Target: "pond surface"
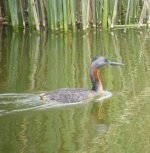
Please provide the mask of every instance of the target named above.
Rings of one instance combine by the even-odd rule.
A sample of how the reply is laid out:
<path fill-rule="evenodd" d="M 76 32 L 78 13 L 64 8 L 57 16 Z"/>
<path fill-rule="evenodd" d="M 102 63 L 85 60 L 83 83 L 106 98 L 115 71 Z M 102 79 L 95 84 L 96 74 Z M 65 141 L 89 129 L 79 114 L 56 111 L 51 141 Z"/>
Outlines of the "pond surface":
<path fill-rule="evenodd" d="M 15 33 L 10 28 L 4 27 L 0 27 L 0 153 L 150 153 L 150 58 L 150 35 L 149 31 L 145 29 L 141 31 L 133 30 L 128 30 L 126 34 L 120 30 L 109 32 L 102 31 L 92 32 L 85 34 L 81 32 L 64 34 L 58 34 L 43 32 L 39 35 L 35 32 L 28 32 L 20 31 Z M 122 68 L 108 66 L 100 69 L 100 78 L 103 83 L 103 87 L 107 94 L 106 98 L 99 100 L 94 100 L 90 102 L 73 105 L 64 105 L 52 103 L 50 104 L 39 100 L 39 95 L 44 91 L 49 91 L 66 87 L 91 89 L 91 85 L 89 77 L 89 67 L 91 58 L 96 55 L 102 55 L 114 61 L 122 62 L 126 65 Z"/>

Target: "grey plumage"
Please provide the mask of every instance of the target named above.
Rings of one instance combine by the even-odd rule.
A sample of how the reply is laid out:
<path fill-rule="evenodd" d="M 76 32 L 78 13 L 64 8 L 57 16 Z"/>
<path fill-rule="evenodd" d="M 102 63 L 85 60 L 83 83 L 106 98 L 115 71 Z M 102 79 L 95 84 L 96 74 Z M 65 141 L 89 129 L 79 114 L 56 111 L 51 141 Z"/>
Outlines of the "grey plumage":
<path fill-rule="evenodd" d="M 41 95 L 45 97 L 42 97 L 45 99 L 43 100 L 50 101 L 55 101 L 65 103 L 72 103 L 77 102 L 84 101 L 88 99 L 93 97 L 93 96 L 97 95 L 97 93 L 91 90 L 86 90 L 78 88 L 61 88 L 63 89 L 59 89 L 48 93 L 46 93 L 43 95 Z"/>
<path fill-rule="evenodd" d="M 124 65 L 121 63 L 113 62 L 109 60 L 104 57 L 100 56 L 97 56 L 92 59 L 92 60 L 90 68 L 90 75 L 92 86 L 92 90 L 87 90 L 76 88 L 65 88 L 56 90 L 45 94 L 40 96 L 41 98 L 41 100 L 51 101 L 55 101 L 63 103 L 72 103 L 77 102 L 84 101 L 92 97 L 95 97 L 96 95 L 100 95 L 102 91 L 102 84 L 100 82 L 98 75 L 98 69 L 103 66 L 108 65 Z"/>

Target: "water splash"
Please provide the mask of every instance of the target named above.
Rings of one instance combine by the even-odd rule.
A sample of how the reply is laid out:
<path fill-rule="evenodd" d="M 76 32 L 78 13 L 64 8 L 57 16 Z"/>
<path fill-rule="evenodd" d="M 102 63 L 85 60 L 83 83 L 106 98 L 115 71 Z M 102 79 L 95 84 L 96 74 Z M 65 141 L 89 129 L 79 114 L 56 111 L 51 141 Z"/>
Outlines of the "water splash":
<path fill-rule="evenodd" d="M 98 97 L 96 100 L 97 102 L 102 101 L 111 97 L 112 97 L 112 93 L 109 91 L 103 91 L 102 96 Z"/>
<path fill-rule="evenodd" d="M 4 94 L 0 94 L 0 116 L 13 113 L 26 111 L 35 110 L 40 110 L 52 108 L 61 107 L 71 105 L 75 105 L 84 104 L 91 101 L 83 101 L 76 103 L 60 103 L 55 101 L 47 102 L 49 101 L 44 101 L 40 100 L 40 94 L 21 93 L 6 93 Z M 102 95 L 93 101 L 99 102 L 111 97 L 112 95 L 112 93 L 107 91 L 104 91 Z"/>

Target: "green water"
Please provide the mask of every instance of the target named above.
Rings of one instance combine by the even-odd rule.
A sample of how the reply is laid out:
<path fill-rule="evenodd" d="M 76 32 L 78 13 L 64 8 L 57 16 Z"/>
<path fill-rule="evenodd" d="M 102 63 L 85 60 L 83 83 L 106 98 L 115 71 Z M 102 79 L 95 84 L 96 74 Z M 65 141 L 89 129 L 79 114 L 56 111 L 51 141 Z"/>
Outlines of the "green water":
<path fill-rule="evenodd" d="M 150 59 L 150 36 L 149 31 L 145 30 L 140 31 L 134 30 L 128 30 L 126 34 L 120 30 L 112 32 L 97 31 L 84 34 L 81 32 L 64 34 L 55 34 L 44 32 L 39 35 L 35 32 L 25 32 L 21 31 L 16 33 L 9 28 L 0 27 L 0 153 L 150 153 Z M 89 67 L 91 58 L 96 55 L 101 55 L 118 62 L 122 62 L 125 64 L 124 68 L 107 66 L 100 70 L 100 76 L 105 91 L 110 91 L 112 96 L 100 101 L 95 100 L 91 102 L 73 105 L 58 105 L 41 102 L 38 95 L 43 92 L 65 87 L 82 88 L 90 89 L 91 87 L 89 76 Z"/>

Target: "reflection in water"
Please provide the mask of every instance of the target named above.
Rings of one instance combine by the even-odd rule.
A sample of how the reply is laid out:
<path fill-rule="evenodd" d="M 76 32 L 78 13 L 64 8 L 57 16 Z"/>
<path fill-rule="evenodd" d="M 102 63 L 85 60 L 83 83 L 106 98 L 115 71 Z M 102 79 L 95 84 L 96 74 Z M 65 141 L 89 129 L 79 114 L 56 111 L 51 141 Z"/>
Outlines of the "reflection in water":
<path fill-rule="evenodd" d="M 93 110 L 93 103 L 87 103 L 89 104 L 71 106 L 53 109 L 51 110 L 46 110 L 38 112 L 33 112 L 23 113 L 19 115 L 15 114 L 13 116 L 4 116 L 3 119 L 1 117 L 1 122 L 0 129 L 4 131 L 1 134 L 1 138 L 5 136 L 4 143 L 8 145 L 1 146 L 1 151 L 5 152 L 6 146 L 9 146 L 7 150 L 9 152 L 15 150 L 14 153 L 19 148 L 20 152 L 30 152 L 30 149 L 40 152 L 74 152 L 77 150 L 80 152 L 84 151 L 87 147 L 87 143 L 84 142 L 90 141 L 91 137 L 96 131 L 101 132 L 105 132 L 107 128 L 107 125 L 101 117 L 102 122 L 102 126 L 99 122 L 97 116 L 98 111 Z M 12 135 L 6 135 L 7 131 L 11 126 Z M 7 124 L 7 128 L 2 128 L 2 124 L 3 126 L 6 124 L 5 121 L 11 119 Z M 17 140 L 10 141 L 10 138 L 13 136 Z M 98 110 L 98 106 L 94 105 L 95 109 L 97 107 Z"/>
<path fill-rule="evenodd" d="M 10 111 L 20 109 L 27 109 L 26 111 L 16 112 L 6 115 L 0 116 L 0 146 L 0 152 L 7 153 L 9 152 L 14 153 L 19 152 L 23 153 L 30 152 L 60 152 L 83 153 L 81 152 L 99 153 L 134 152 L 138 153 L 145 152 L 150 152 L 150 127 L 149 114 L 150 106 L 149 100 L 150 94 L 150 52 L 150 36 L 149 31 L 145 30 L 141 31 L 131 30 L 124 34 L 122 31 L 102 32 L 83 34 L 80 32 L 74 34 L 70 33 L 66 34 L 52 34 L 44 32 L 39 35 L 35 33 L 21 33 L 14 33 L 8 28 L 4 28 L 0 33 L 0 106 L 1 114 L 4 114 L 3 110 Z M 100 76 L 105 90 L 111 90 L 113 96 L 108 99 L 104 99 L 100 102 L 91 102 L 84 104 L 64 106 L 65 107 L 50 107 L 47 102 L 43 108 L 43 103 L 37 100 L 38 94 L 44 91 L 52 90 L 63 87 L 91 88 L 89 76 L 89 67 L 91 58 L 96 55 L 101 55 L 116 61 L 122 61 L 125 65 L 123 69 L 121 68 L 108 67 L 100 70 Z"/>
<path fill-rule="evenodd" d="M 1 51 L 3 58 L 8 58 L 4 61 L 1 61 L 5 68 L 1 70 L 2 76 L 4 73 L 6 77 L 1 77 L 0 81 L 3 85 L 0 89 L 1 92 L 29 92 L 45 90 L 50 90 L 62 87 L 74 87 L 91 88 L 89 76 L 89 67 L 92 57 L 96 55 L 101 55 L 110 58 L 112 57 L 108 53 L 109 50 L 112 50 L 112 46 L 107 45 L 106 46 L 104 42 L 97 42 L 103 38 L 104 36 L 106 43 L 106 45 L 111 37 L 107 38 L 109 33 L 103 32 L 99 34 L 94 33 L 93 36 L 91 33 L 87 34 L 82 34 L 78 33 L 74 34 L 68 33 L 67 35 L 59 34 L 48 34 L 44 31 L 40 36 L 36 33 L 12 33 L 9 29 L 5 28 L 4 29 L 1 36 L 5 38 L 1 43 L 3 47 Z M 113 88 L 112 81 L 110 77 L 105 81 L 109 82 L 109 86 L 111 83 L 111 88 Z M 106 70 L 102 70 L 102 72 L 107 71 L 107 73 L 111 75 L 111 67 Z M 118 52 L 116 55 L 120 61 L 122 60 Z M 4 81 L 3 79 L 7 79 Z"/>

